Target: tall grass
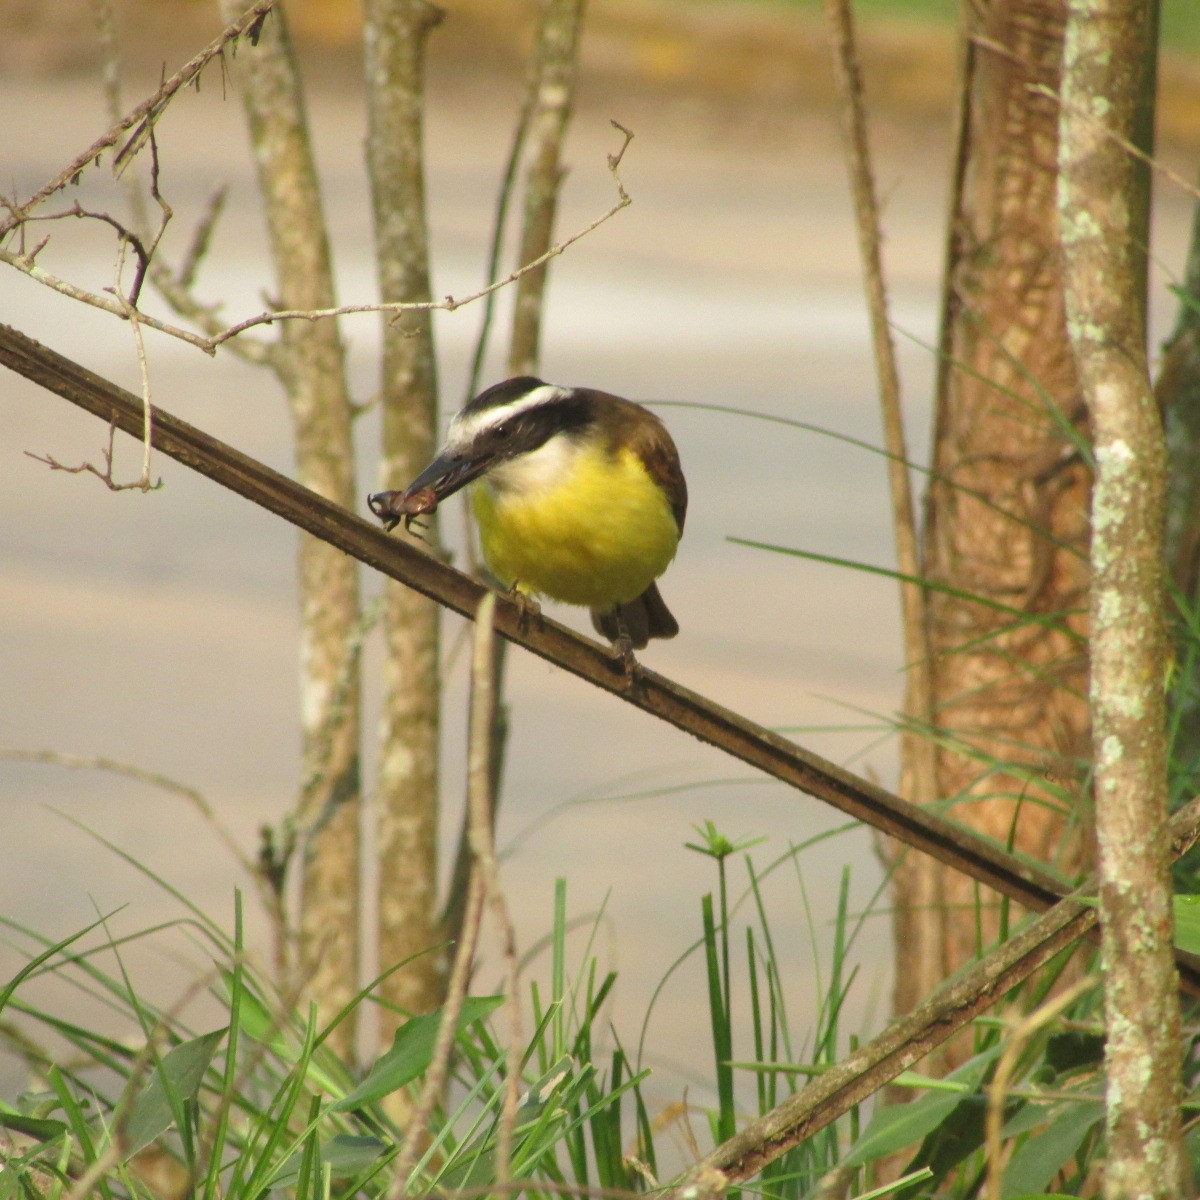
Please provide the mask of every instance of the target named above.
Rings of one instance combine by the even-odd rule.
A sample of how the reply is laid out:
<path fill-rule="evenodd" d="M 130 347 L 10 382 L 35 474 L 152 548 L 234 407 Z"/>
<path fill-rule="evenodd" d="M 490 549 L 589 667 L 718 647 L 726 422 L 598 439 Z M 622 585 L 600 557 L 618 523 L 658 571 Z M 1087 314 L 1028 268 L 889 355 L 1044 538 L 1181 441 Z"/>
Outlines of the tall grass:
<path fill-rule="evenodd" d="M 210 1020 L 189 1020 L 190 1002 L 169 1010 L 151 1002 L 124 967 L 126 943 L 111 936 L 103 919 L 61 941 L 4 922 L 9 938 L 24 944 L 28 961 L 0 990 L 0 1037 L 28 1069 L 29 1088 L 0 1102 L 0 1200 L 72 1197 L 316 1198 L 439 1193 L 497 1194 L 497 1150 L 508 1052 L 493 1016 L 504 998 L 486 992 L 470 996 L 454 1028 L 450 1079 L 425 1128 L 412 1167 L 401 1180 L 392 1170 L 405 1132 L 393 1097 L 418 1093 L 434 1054 L 442 1013 L 415 1016 L 400 1026 L 390 1047 L 358 1070 L 330 1050 L 329 1035 L 354 1007 L 376 1003 L 372 985 L 326 1025 L 293 1007 L 255 967 L 245 947 L 239 898 L 231 932 L 193 908 L 187 922 L 214 966 L 185 996 L 205 994 Z M 831 931 L 817 929 L 804 883 L 805 854 L 827 850 L 827 835 L 756 862 L 757 839 L 728 839 L 709 821 L 689 845 L 713 862 L 713 888 L 695 899 L 698 938 L 679 956 L 702 964 L 709 1024 L 691 1065 L 710 1085 L 682 1103 L 653 1106 L 646 1085 L 653 1053 L 645 1025 L 635 1055 L 608 1019 L 616 974 L 600 970 L 593 948 L 596 919 L 581 943 L 564 880 L 556 883 L 545 961 L 526 971 L 524 1003 L 532 1031 L 521 1051 L 521 1096 L 512 1143 L 513 1188 L 535 1198 L 582 1192 L 654 1193 L 695 1155 L 771 1109 L 851 1051 L 867 1030 L 846 1026 L 847 1001 L 860 982 L 855 946 L 866 921 L 877 915 L 880 892 L 858 913 L 851 911 L 849 867 L 842 874 Z M 997 1017 L 976 1023 L 976 1054 L 945 1080 L 908 1072 L 896 1081 L 911 1102 L 879 1102 L 855 1111 L 766 1166 L 742 1193 L 767 1197 L 983 1194 L 992 1171 L 1002 1196 L 1086 1191 L 1103 1159 L 1102 1048 L 1098 982 L 1083 977 L 1065 1011 L 1044 1020 L 1038 1015 L 1067 959 L 1066 955 Z M 83 990 L 96 1009 L 117 1010 L 130 1033 L 116 1038 L 30 997 L 49 976 Z M 782 944 L 771 923 L 765 880 L 782 874 L 792 904 L 808 914 L 808 945 Z M 811 1005 L 785 983 L 799 968 L 812 983 Z"/>

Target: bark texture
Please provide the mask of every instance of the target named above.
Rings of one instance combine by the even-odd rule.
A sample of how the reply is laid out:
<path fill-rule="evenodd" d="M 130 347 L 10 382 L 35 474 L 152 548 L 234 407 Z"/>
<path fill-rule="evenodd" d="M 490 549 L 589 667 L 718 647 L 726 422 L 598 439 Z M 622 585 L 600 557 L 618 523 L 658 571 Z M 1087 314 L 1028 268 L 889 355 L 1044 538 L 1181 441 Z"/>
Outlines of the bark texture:
<path fill-rule="evenodd" d="M 301 612 L 300 676 L 303 771 L 296 823 L 304 857 L 295 984 L 304 999 L 315 1001 L 322 1020 L 329 1018 L 350 1000 L 360 984 L 360 694 L 356 629 L 359 613 L 358 575 L 355 561 L 327 543 L 302 532 L 298 559 Z M 243 92 L 277 280 L 277 301 L 283 308 L 310 309 L 336 306 L 332 264 L 300 83 L 282 6 L 265 21 L 257 48 L 246 47 L 236 64 L 244 71 Z M 297 476 L 305 486 L 350 509 L 356 507 L 350 404 L 338 325 L 330 321 L 284 321 L 272 362 L 286 390 L 294 424 Z M 349 1058 L 354 1050 L 355 1026 L 351 1016 L 332 1034 L 332 1045 Z M 225 0 L 222 11 L 230 21 L 245 8 L 239 1 Z"/>
<path fill-rule="evenodd" d="M 439 1004 L 444 982 L 442 955 L 427 953 L 441 940 L 436 918 L 439 718 L 439 606 L 391 581 L 386 586 L 384 633 L 386 651 L 377 829 L 379 863 L 378 950 L 381 971 L 409 961 L 380 985 L 384 998 L 404 1012 L 425 1012 Z M 385 302 L 423 301 L 430 297 L 423 159 L 424 44 L 443 13 L 425 0 L 366 0 L 364 7 L 368 116 L 367 159 L 371 185 L 380 298 Z M 437 389 L 431 316 L 425 312 L 383 318 L 382 415 L 382 488 L 404 488 L 427 463 L 436 449 Z M 436 540 L 436 525 L 426 535 Z"/>
<path fill-rule="evenodd" d="M 1185 596 L 1194 596 L 1200 579 L 1200 204 L 1196 207 L 1183 287 L 1190 297 L 1181 304 L 1175 328 L 1166 344 L 1155 391 L 1164 416 L 1170 466 L 1167 512 L 1167 558 L 1175 582 Z"/>
<path fill-rule="evenodd" d="M 1182 597 L 1194 606 L 1200 584 L 1200 204 L 1195 213 L 1183 284 L 1189 298 L 1182 301 L 1176 326 L 1165 346 L 1154 391 L 1164 420 L 1169 464 L 1166 525 L 1166 555 L 1168 570 Z M 1176 733 L 1172 744 L 1173 760 L 1172 780 L 1176 798 L 1200 792 L 1200 663 L 1187 651 L 1193 639 L 1189 630 L 1182 628 L 1178 639 L 1181 644 L 1175 680 Z"/>
<path fill-rule="evenodd" d="M 1108 1150 L 1104 1194 L 1110 1197 L 1172 1197 L 1187 1194 L 1180 1120 L 1182 1054 L 1177 974 L 1174 963 L 1167 815 L 1165 710 L 1164 557 L 1165 438 L 1147 373 L 1145 312 L 1148 174 L 1124 145 L 1144 143 L 1146 97 L 1151 94 L 1157 28 L 1152 6 L 1141 0 L 1070 0 L 1062 113 L 1060 206 L 1069 333 L 1094 431 L 1096 471 L 1092 508 L 1092 672 L 1096 807 L 1105 998 Z"/>
<path fill-rule="evenodd" d="M 537 85 L 531 128 L 533 144 L 524 184 L 524 210 L 518 267 L 534 260 L 550 249 L 562 176 L 561 153 L 572 107 L 585 0 L 543 0 L 536 55 Z M 544 295 L 549 263 L 523 275 L 517 284 L 509 362 L 511 375 L 535 374 L 539 358 Z"/>
<path fill-rule="evenodd" d="M 937 796 L 952 803 L 952 815 L 1040 860 L 1077 870 L 1087 814 L 1075 811 L 1088 747 L 1086 636 L 1088 468 L 1074 441 L 1086 423 L 1065 330 L 1056 211 L 1057 105 L 1030 86 L 1059 87 L 1066 5 L 1060 0 L 994 0 L 965 6 L 964 87 L 947 259 L 931 485 L 927 494 L 923 550 L 925 576 L 963 595 L 930 592 L 928 602 Z M 998 933 L 998 897 L 932 861 L 909 856 L 897 870 L 897 1011 L 905 1011 L 975 953 Z M 984 905 L 977 925 L 976 899 Z"/>

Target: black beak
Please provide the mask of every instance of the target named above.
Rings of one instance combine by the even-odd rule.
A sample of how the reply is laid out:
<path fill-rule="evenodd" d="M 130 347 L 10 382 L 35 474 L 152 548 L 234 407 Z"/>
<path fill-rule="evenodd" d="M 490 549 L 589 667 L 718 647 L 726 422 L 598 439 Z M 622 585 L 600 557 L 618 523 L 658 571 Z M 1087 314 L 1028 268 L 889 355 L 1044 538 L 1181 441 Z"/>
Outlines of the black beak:
<path fill-rule="evenodd" d="M 368 506 L 390 531 L 402 519 L 434 511 L 439 503 L 484 473 L 493 462 L 491 455 L 465 456 L 443 451 L 420 473 L 404 491 L 384 491 L 368 495 Z"/>
<path fill-rule="evenodd" d="M 422 489 L 430 489 L 439 503 L 484 473 L 492 464 L 493 458 L 489 455 L 459 455 L 443 451 L 415 478 L 406 491 L 410 494 Z"/>

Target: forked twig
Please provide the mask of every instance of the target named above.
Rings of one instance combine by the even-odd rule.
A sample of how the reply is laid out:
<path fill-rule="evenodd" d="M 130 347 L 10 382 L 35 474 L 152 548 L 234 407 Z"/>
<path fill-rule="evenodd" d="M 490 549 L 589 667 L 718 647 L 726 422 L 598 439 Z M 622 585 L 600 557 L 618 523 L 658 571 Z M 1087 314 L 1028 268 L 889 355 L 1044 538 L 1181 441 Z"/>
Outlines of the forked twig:
<path fill-rule="evenodd" d="M 186 342 L 212 355 L 220 346 L 250 329 L 286 320 L 318 320 L 365 313 L 389 313 L 398 316 L 409 312 L 454 311 L 509 286 L 555 257 L 608 221 L 633 202 L 620 177 L 620 164 L 634 133 L 614 120 L 612 124 L 625 136 L 618 152 L 607 155 L 608 167 L 617 189 L 618 199 L 604 213 L 536 258 L 486 286 L 464 296 L 447 295 L 443 300 L 353 304 L 321 309 L 288 309 L 265 311 L 232 325 L 203 335 L 137 310 L 142 325 Z M 130 308 L 123 297 L 92 292 L 39 267 L 35 260 L 44 242 L 30 252 L 18 252 L 0 248 L 0 261 L 14 267 L 36 281 L 66 296 L 125 319 L 130 319 Z M 197 305 L 189 315 L 203 315 L 207 310 Z M 211 327 L 211 311 L 205 324 Z"/>
<path fill-rule="evenodd" d="M 606 157 L 619 197 L 610 208 L 583 228 L 554 245 L 544 253 L 501 278 L 474 292 L 458 297 L 447 295 L 441 300 L 344 305 L 326 309 L 308 310 L 280 310 L 262 313 L 232 325 L 204 341 L 204 347 L 214 352 L 218 346 L 248 329 L 282 320 L 315 320 L 362 313 L 393 313 L 398 316 L 408 312 L 435 311 L 454 311 L 481 299 L 517 281 L 555 257 L 608 221 L 632 203 L 619 174 L 620 164 L 634 133 L 613 119 L 611 124 L 624 135 L 623 143 L 617 152 Z"/>
<path fill-rule="evenodd" d="M 142 436 L 143 453 L 142 470 L 137 480 L 121 483 L 115 479 L 113 472 L 115 434 L 117 427 L 115 419 L 110 422 L 107 447 L 102 447 L 103 469 L 88 459 L 75 466 L 64 465 L 49 454 L 42 455 L 26 450 L 25 454 L 55 470 L 73 474 L 92 474 L 101 480 L 109 490 L 116 492 L 131 490 L 150 491 L 160 489 L 164 483 L 161 478 L 151 483 L 150 472 L 153 438 L 153 407 L 151 403 L 148 364 L 140 327 L 140 315 L 129 305 L 129 319 L 134 335 L 142 386 L 143 423 Z"/>
<path fill-rule="evenodd" d="M 117 154 L 114 166 L 119 168 L 128 162 L 172 97 L 181 89 L 196 80 L 211 60 L 224 52 L 226 46 L 245 35 L 255 40 L 262 23 L 277 0 L 258 0 L 149 96 L 80 154 L 66 167 L 23 202 L 7 202 L 9 216 L 0 221 L 0 239 L 27 220 L 31 211 L 51 195 L 76 182 L 85 168 L 118 143 L 122 136 L 137 127 L 133 136 Z"/>

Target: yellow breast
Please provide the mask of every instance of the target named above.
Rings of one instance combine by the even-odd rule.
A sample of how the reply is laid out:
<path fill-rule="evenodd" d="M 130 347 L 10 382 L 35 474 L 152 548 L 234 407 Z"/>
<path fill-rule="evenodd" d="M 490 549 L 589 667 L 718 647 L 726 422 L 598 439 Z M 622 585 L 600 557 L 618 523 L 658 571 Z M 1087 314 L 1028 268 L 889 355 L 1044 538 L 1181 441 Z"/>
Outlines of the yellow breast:
<path fill-rule="evenodd" d="M 680 534 L 665 494 L 648 475 L 639 457 L 629 450 L 610 455 L 603 447 L 582 446 L 552 470 L 489 476 L 476 487 L 474 502 L 483 553 L 492 571 L 503 584 L 572 604 L 605 607 L 634 600 L 666 569 L 675 554 Z"/>

